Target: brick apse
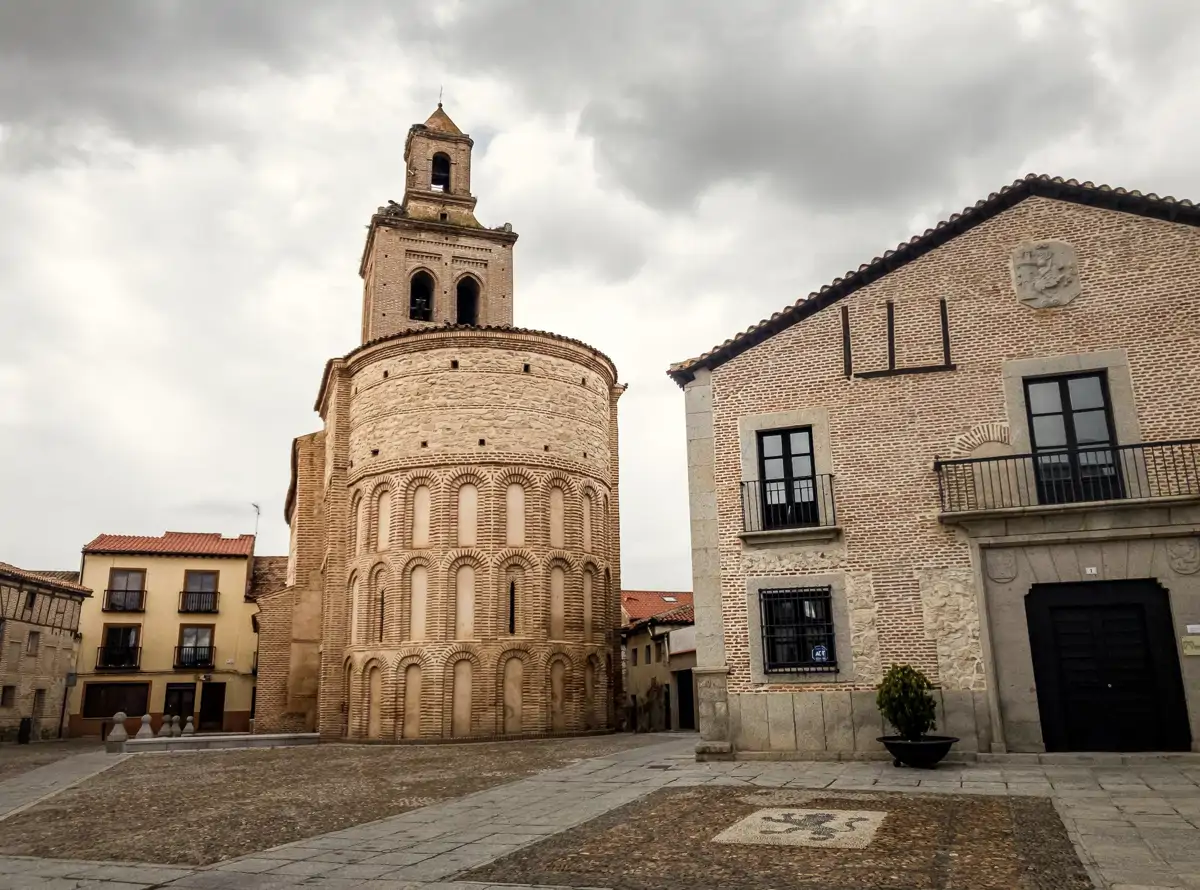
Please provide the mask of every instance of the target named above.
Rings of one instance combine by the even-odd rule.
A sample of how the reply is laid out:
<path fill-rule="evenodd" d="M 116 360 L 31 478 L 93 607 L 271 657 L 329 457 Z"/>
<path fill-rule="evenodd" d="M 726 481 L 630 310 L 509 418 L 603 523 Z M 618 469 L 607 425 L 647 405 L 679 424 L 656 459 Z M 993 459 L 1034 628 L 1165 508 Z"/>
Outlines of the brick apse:
<path fill-rule="evenodd" d="M 425 124 L 412 127 L 405 145 L 407 184 L 404 203 L 381 207 L 371 220 L 360 271 L 364 281 L 362 346 L 326 364 L 316 405 L 325 428 L 293 441 L 291 482 L 285 509 L 291 532 L 287 588 L 261 599 L 256 732 L 318 730 L 323 737 L 392 740 L 511 736 L 599 729 L 612 725 L 620 685 L 617 630 L 620 620 L 617 400 L 623 391 L 611 360 L 588 345 L 557 335 L 512 327 L 512 250 L 517 237 L 508 224 L 490 230 L 476 222 L 470 186 L 471 144 L 440 107 Z"/>

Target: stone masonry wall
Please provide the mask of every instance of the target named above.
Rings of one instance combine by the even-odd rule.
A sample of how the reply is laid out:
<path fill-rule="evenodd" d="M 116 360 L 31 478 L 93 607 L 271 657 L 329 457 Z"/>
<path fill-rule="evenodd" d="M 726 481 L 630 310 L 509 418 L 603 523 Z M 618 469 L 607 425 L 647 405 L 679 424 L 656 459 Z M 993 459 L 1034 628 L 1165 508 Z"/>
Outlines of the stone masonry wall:
<path fill-rule="evenodd" d="M 1142 441 L 1188 438 L 1199 434 L 1194 406 L 1200 398 L 1200 232 L 1192 227 L 1042 198 L 1029 198 L 713 370 L 711 374 L 725 659 L 730 694 L 833 690 L 838 684 L 750 684 L 748 637 L 746 594 L 748 578 L 780 574 L 787 567 L 765 547 L 743 544 L 739 483 L 743 480 L 738 423 L 742 416 L 807 408 L 828 408 L 831 468 L 836 478 L 835 501 L 842 538 L 834 544 L 798 545 L 785 561 L 799 582 L 806 572 L 845 572 L 857 593 L 855 663 L 866 653 L 869 670 L 857 672 L 853 689 L 869 690 L 887 665 L 913 663 L 946 690 L 979 691 L 984 685 L 969 545 L 940 521 L 935 458 L 974 451 L 984 439 L 995 454 L 1008 448 L 1001 364 L 1010 360 L 1123 348 L 1128 354 Z M 1023 241 L 1064 240 L 1076 249 L 1083 293 L 1066 306 L 1035 310 L 1017 301 L 1011 280 L 1010 250 Z M 896 368 L 941 364 L 940 298 L 947 302 L 953 370 L 865 379 L 844 377 L 840 307 L 848 307 L 854 371 L 887 369 L 886 305 L 894 305 Z"/>

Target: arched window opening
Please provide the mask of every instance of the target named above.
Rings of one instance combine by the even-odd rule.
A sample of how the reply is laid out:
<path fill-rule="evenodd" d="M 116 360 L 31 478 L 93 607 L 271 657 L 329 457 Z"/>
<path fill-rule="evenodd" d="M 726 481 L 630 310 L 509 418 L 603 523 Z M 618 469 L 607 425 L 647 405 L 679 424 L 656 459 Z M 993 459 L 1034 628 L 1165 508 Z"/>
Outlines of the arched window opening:
<path fill-rule="evenodd" d="M 458 547 L 472 547 L 477 544 L 478 489 L 473 483 L 464 483 L 458 490 Z"/>
<path fill-rule="evenodd" d="M 433 314 L 433 299 L 435 283 L 432 276 L 424 271 L 417 271 L 410 280 L 410 302 L 409 315 L 410 319 L 420 321 L 431 321 Z"/>
<path fill-rule="evenodd" d="M 447 154 L 439 152 L 433 155 L 431 169 L 431 187 L 433 191 L 449 192 L 451 183 L 451 160 Z"/>
<path fill-rule="evenodd" d="M 525 489 L 521 483 L 514 482 L 508 485 L 506 493 L 506 544 L 510 547 L 523 547 L 525 543 Z"/>
<path fill-rule="evenodd" d="M 383 580 L 379 579 L 378 604 L 378 619 L 377 642 L 383 642 L 384 638 L 385 619 L 386 609 L 386 591 Z"/>
<path fill-rule="evenodd" d="M 474 278 L 467 276 L 460 280 L 457 286 L 457 307 L 456 322 L 460 325 L 478 325 L 478 313 L 479 287 L 478 283 Z"/>
<path fill-rule="evenodd" d="M 508 633 L 515 636 L 516 630 L 516 584 L 515 580 L 510 580 L 509 585 L 508 624 Z"/>

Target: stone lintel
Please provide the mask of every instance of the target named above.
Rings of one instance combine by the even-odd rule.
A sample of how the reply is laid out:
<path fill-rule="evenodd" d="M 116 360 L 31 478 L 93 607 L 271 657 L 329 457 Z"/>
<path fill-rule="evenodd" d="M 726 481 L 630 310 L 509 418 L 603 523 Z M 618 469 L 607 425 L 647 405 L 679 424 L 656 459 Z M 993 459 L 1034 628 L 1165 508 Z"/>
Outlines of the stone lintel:
<path fill-rule="evenodd" d="M 774 544 L 830 542 L 841 536 L 843 528 L 839 525 L 756 531 L 746 531 L 739 534 L 739 538 L 748 546 L 769 546 Z"/>

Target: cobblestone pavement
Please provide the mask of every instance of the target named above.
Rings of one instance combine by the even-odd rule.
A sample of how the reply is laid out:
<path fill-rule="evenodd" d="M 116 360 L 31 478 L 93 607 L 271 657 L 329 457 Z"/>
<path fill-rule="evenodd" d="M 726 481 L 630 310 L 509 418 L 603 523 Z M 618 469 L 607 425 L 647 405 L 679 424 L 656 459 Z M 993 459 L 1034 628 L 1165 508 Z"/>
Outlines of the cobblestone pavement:
<path fill-rule="evenodd" d="M 128 755 L 111 755 L 100 748 L 64 758 L 26 771 L 0 782 L 0 821 L 116 765 Z"/>
<path fill-rule="evenodd" d="M 777 763 L 773 762 L 695 763 L 692 758 L 693 736 L 662 736 L 662 743 L 593 759 L 454 800 L 200 869 L 0 857 L 0 888 L 43 890 L 90 887 L 111 890 L 157 887 L 250 890 L 299 887 L 333 890 L 480 890 L 486 887 L 520 887 L 455 881 L 455 876 L 667 786 L 710 786 L 819 788 L 927 793 L 1027 794 L 1052 797 L 1084 864 L 1103 890 L 1145 890 L 1149 888 L 1200 888 L 1200 763 L 1185 760 L 1110 767 L 1026 764 L 949 765 L 929 773 L 894 769 L 886 763 Z"/>

